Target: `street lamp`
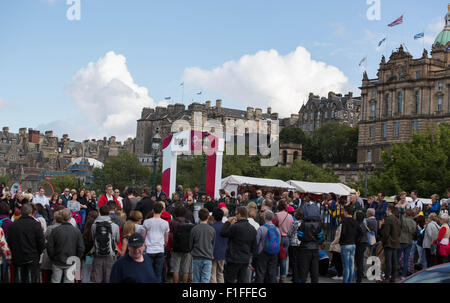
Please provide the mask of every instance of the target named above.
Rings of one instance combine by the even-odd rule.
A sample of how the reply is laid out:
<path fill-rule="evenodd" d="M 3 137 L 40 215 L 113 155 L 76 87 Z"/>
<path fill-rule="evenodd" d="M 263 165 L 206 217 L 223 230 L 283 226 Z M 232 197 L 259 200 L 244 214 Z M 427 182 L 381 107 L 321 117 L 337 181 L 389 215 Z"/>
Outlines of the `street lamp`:
<path fill-rule="evenodd" d="M 158 129 L 157 127 L 156 132 L 152 139 L 152 143 L 153 157 L 152 155 L 153 161 L 153 174 L 152 189 L 156 194 L 156 169 L 158 153 L 161 145 L 161 137 L 159 134 L 159 127 Z"/>
<path fill-rule="evenodd" d="M 364 176 L 365 188 L 365 196 L 367 199 L 367 194 L 368 190 L 367 185 L 368 173 L 369 167 L 369 163 L 366 161 L 364 164 L 365 178 Z"/>

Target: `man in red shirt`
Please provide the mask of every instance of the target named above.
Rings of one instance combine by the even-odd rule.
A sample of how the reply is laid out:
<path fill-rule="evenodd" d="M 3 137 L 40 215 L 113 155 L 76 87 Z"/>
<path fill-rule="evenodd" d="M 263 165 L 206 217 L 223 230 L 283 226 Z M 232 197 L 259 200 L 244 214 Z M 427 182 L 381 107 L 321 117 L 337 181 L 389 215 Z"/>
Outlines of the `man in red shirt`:
<path fill-rule="evenodd" d="M 114 197 L 114 193 L 112 185 L 108 184 L 106 187 L 105 192 L 105 194 L 100 197 L 98 205 L 98 209 L 100 209 L 100 207 L 106 204 L 110 201 L 114 201 L 121 209 L 121 206 L 119 202 L 115 196 Z"/>

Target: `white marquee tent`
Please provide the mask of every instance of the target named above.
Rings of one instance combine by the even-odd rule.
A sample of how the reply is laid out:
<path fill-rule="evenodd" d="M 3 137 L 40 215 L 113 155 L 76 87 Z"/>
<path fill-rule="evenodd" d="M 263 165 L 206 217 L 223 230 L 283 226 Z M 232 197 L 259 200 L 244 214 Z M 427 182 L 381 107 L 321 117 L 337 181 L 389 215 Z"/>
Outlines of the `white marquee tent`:
<path fill-rule="evenodd" d="M 356 191 L 341 183 L 324 183 L 308 182 L 300 181 L 290 180 L 286 182 L 296 188 L 299 192 L 305 193 L 318 194 L 316 195 L 327 193 L 333 193 L 340 196 L 348 196 L 353 193 L 356 193 Z"/>
<path fill-rule="evenodd" d="M 237 192 L 238 187 L 244 185 L 250 185 L 264 187 L 278 188 L 285 189 L 290 191 L 296 188 L 287 183 L 281 180 L 273 179 L 269 179 L 257 178 L 242 176 L 231 175 L 223 179 L 221 183 L 221 188 L 228 192 L 234 191 Z"/>

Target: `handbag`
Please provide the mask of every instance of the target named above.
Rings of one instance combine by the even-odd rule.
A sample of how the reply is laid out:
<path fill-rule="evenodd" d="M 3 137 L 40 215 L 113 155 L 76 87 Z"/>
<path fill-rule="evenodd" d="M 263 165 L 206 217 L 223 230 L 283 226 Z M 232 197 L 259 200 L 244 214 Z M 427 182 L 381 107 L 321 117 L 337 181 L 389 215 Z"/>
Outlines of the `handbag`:
<path fill-rule="evenodd" d="M 286 259 L 286 250 L 283 246 L 282 241 L 282 235 L 280 227 L 279 226 L 280 238 L 280 246 L 279 259 L 282 260 Z M 282 225 L 289 215 L 288 212 L 285 218 L 280 225 Z"/>
<path fill-rule="evenodd" d="M 368 240 L 368 244 L 369 246 L 373 246 L 376 242 L 376 240 L 375 233 L 371 231 L 370 230 L 366 224 L 367 223 L 364 223 L 365 227 L 366 228 L 368 232 L 367 234 Z"/>

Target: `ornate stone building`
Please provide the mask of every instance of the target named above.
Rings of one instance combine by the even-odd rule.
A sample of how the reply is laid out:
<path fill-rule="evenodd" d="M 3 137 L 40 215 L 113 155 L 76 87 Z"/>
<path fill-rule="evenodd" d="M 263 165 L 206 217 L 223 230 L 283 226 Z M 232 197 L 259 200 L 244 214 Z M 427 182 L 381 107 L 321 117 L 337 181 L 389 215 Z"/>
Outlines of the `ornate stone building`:
<path fill-rule="evenodd" d="M 220 122 L 223 126 L 223 131 L 226 132 L 226 121 L 230 120 L 234 121 L 241 120 L 245 122 L 250 120 L 259 121 L 267 121 L 268 131 L 270 134 L 270 120 L 278 120 L 278 113 L 272 113 L 271 108 L 267 108 L 265 113 L 259 108 L 247 107 L 247 111 L 222 107 L 222 100 L 216 100 L 215 106 L 211 106 L 211 101 L 207 101 L 203 104 L 195 102 L 189 105 L 187 110 L 183 104 L 172 104 L 165 107 L 147 108 L 143 108 L 141 118 L 137 122 L 137 129 L 135 150 L 136 155 L 140 158 L 141 162 L 147 165 L 152 165 L 150 158 L 152 153 L 151 146 L 151 141 L 158 127 L 162 139 L 171 134 L 172 123 L 177 120 L 185 120 L 189 122 L 191 129 L 194 129 L 194 112 L 201 113 L 202 125 L 208 120 L 214 119 Z M 280 120 L 280 130 L 285 126 L 298 124 L 298 115 L 292 115 L 291 118 L 287 118 Z M 290 146 L 284 150 L 292 155 L 296 152 L 301 159 L 301 146 Z M 251 129 L 250 125 L 244 125 L 246 134 L 254 132 L 258 132 L 258 124 L 255 130 Z M 237 136 L 245 134 L 239 134 L 236 128 L 233 135 Z"/>
<path fill-rule="evenodd" d="M 336 94 L 333 92 L 328 92 L 328 98 L 324 97 L 321 98 L 317 95 L 310 93 L 308 100 L 301 108 L 299 112 L 298 126 L 307 134 L 311 135 L 314 130 L 319 128 L 325 124 L 331 122 L 337 122 L 347 124 L 352 127 L 357 125 L 360 118 L 361 104 L 361 97 L 353 97 L 353 95 L 350 91 L 347 95 L 342 96 L 342 94 Z"/>
<path fill-rule="evenodd" d="M 8 127 L 4 127 L 0 133 L 0 176 L 7 175 L 13 180 L 26 181 L 32 180 L 36 183 L 43 179 L 42 175 L 46 172 L 63 172 L 69 167 L 73 159 L 81 157 L 93 158 L 101 162 L 105 161 L 107 157 L 117 155 L 121 149 L 125 149 L 134 154 L 134 140 L 130 138 L 123 143 L 117 142 L 115 136 L 108 139 L 106 137 L 101 140 L 86 140 L 82 142 L 77 142 L 70 139 L 68 135 L 63 135 L 60 141 L 51 131 L 47 131 L 43 134 L 36 130 L 23 128 L 19 129 L 19 133 L 11 133 Z"/>
<path fill-rule="evenodd" d="M 381 163 L 380 155 L 382 151 L 390 150 L 391 144 L 411 141 L 414 132 L 426 130 L 428 126 L 450 121 L 449 82 L 449 56 L 447 50 L 450 45 L 450 7 L 446 17 L 446 24 L 444 29 L 437 37 L 432 47 L 431 57 L 428 56 L 428 52 L 424 49 L 422 57 L 415 59 L 400 46 L 397 51 L 393 52 L 387 62 L 384 56 L 382 57 L 376 79 L 369 79 L 364 72 L 361 90 L 363 106 L 359 130 L 358 151 L 358 163 Z"/>

